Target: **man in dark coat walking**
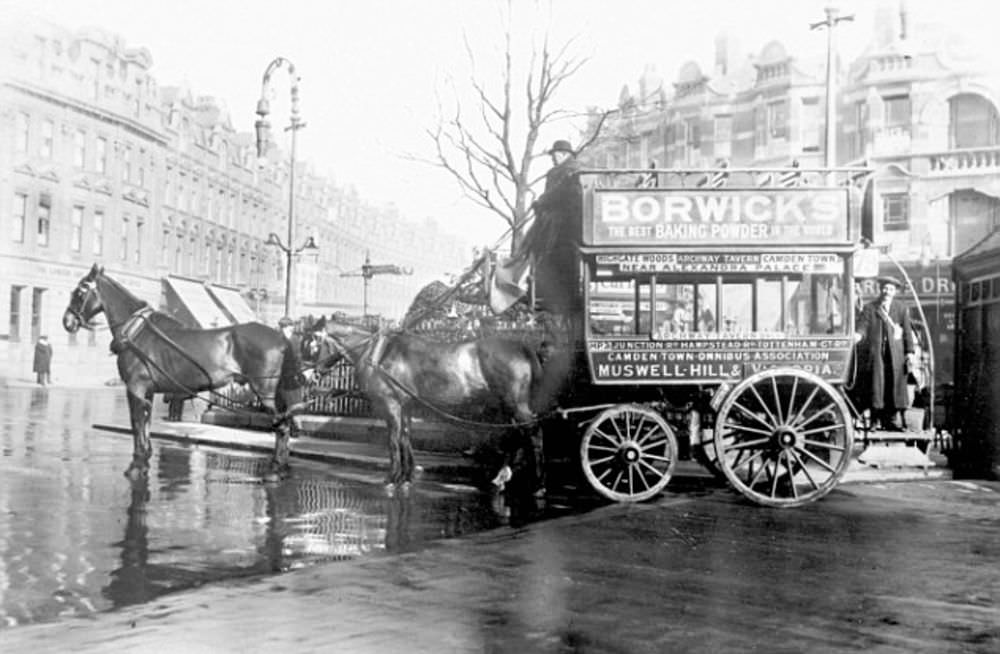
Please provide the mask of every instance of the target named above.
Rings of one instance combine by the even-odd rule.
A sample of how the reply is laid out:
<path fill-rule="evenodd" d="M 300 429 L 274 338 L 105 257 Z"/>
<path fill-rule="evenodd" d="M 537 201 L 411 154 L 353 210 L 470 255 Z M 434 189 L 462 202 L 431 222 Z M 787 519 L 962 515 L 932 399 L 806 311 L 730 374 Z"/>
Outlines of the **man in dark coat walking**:
<path fill-rule="evenodd" d="M 906 381 L 907 374 L 906 366 L 913 363 L 914 349 L 914 338 L 907 307 L 893 300 L 903 284 L 897 279 L 892 277 L 878 278 L 880 296 L 864 306 L 857 321 L 855 339 L 858 344 L 858 368 L 855 389 L 855 396 L 863 408 L 870 408 L 874 427 L 889 430 L 900 430 L 893 419 L 909 405 Z"/>
<path fill-rule="evenodd" d="M 33 361 L 33 371 L 36 375 L 37 383 L 44 386 L 51 382 L 51 362 L 53 351 L 51 346 L 48 341 L 47 336 L 41 335 L 35 346 Z"/>

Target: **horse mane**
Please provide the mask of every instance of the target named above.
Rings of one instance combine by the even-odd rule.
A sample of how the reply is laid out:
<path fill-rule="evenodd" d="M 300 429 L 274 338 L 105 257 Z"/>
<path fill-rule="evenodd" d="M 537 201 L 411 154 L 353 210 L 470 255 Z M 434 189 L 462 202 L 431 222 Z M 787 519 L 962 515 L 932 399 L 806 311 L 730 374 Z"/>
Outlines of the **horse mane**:
<path fill-rule="evenodd" d="M 119 282 L 102 271 L 97 276 L 103 280 L 122 296 L 127 304 L 126 310 L 129 314 L 133 313 L 142 308 L 151 306 L 150 303 L 139 298 Z M 154 309 L 149 318 L 158 326 L 162 327 L 182 329 L 188 328 L 184 324 L 172 316 L 162 311 Z"/>

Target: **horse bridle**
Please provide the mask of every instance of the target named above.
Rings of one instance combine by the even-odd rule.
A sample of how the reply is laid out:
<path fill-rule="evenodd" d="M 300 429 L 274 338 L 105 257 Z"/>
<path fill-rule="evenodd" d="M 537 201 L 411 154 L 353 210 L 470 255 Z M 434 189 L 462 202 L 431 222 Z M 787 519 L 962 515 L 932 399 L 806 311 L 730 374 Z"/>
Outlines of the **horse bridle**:
<path fill-rule="evenodd" d="M 96 292 L 96 281 L 82 279 L 72 293 L 72 298 L 79 298 L 79 304 L 82 310 L 82 308 L 90 294 Z M 80 309 L 75 309 L 72 300 L 66 310 L 77 319 L 82 328 L 93 331 L 94 327 L 92 320 L 84 317 Z M 95 311 L 94 315 L 99 313 Z"/>

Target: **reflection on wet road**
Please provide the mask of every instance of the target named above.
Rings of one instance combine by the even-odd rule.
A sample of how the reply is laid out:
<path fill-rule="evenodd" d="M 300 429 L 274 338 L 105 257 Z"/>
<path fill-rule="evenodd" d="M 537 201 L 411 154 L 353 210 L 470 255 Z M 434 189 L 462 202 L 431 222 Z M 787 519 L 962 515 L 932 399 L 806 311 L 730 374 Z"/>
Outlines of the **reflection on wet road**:
<path fill-rule="evenodd" d="M 487 496 L 471 488 L 426 481 L 417 484 L 409 498 L 386 498 L 381 485 L 381 473 L 335 469 L 325 464 L 294 461 L 292 479 L 270 486 L 259 481 L 267 459 L 263 456 L 155 441 L 149 479 L 132 485 L 121 475 L 131 455 L 132 438 L 90 428 L 94 422 L 128 422 L 123 390 L 119 388 L 89 390 L 9 388 L 0 391 L 0 627 L 84 614 L 146 601 L 167 592 L 233 576 L 280 571 L 316 562 L 415 549 L 432 540 L 492 528 L 501 523 Z M 165 406 L 158 402 L 154 410 L 165 413 Z"/>

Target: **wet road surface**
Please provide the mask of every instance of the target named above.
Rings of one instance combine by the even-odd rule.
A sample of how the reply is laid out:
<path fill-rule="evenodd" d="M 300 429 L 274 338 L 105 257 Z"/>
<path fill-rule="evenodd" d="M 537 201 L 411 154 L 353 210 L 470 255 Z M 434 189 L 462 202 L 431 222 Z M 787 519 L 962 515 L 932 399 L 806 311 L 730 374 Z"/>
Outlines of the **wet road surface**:
<path fill-rule="evenodd" d="M 0 634 L 13 625 L 91 615 L 95 612 L 153 600 L 163 594 L 217 580 L 254 574 L 284 571 L 318 562 L 411 551 L 433 540 L 497 527 L 503 520 L 488 496 L 471 487 L 425 479 L 406 503 L 385 498 L 380 472 L 348 469 L 294 459 L 292 478 L 274 486 L 259 482 L 267 457 L 228 450 L 185 446 L 156 439 L 149 480 L 132 484 L 121 475 L 131 457 L 131 437 L 90 428 L 96 422 L 128 423 L 123 389 L 0 388 Z M 158 401 L 154 411 L 165 412 L 165 406 Z"/>
<path fill-rule="evenodd" d="M 80 652 L 154 651 L 159 652 L 580 652 L 620 653 L 709 652 L 1000 652 L 1000 483 L 945 482 L 844 486 L 816 504 L 790 511 L 750 506 L 726 489 L 668 492 L 653 504 L 603 507 L 592 512 L 445 541 L 422 551 L 298 570 L 281 576 L 215 584 L 87 620 L 11 629 L 9 643 L 17 652 L 65 644 Z"/>

